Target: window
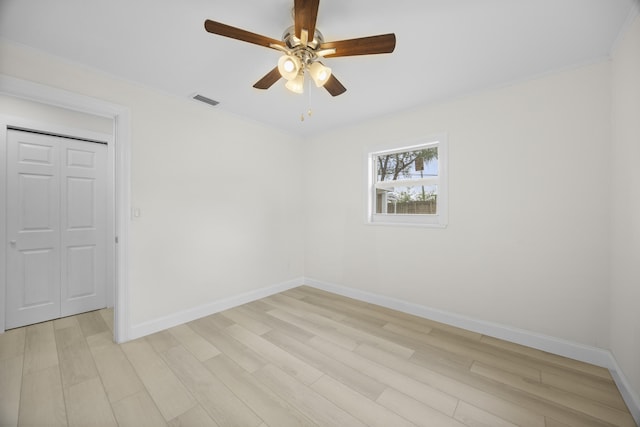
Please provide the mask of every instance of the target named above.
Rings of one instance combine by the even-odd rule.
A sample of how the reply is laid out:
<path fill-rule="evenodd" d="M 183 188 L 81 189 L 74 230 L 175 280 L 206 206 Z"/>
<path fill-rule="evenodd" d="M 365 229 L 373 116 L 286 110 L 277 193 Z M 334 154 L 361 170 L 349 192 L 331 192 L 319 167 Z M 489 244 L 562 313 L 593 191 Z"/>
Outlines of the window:
<path fill-rule="evenodd" d="M 440 138 L 415 145 L 369 153 L 368 158 L 368 222 L 374 224 L 399 224 L 444 227 L 447 223 L 447 182 L 446 175 L 447 153 L 446 138 Z"/>

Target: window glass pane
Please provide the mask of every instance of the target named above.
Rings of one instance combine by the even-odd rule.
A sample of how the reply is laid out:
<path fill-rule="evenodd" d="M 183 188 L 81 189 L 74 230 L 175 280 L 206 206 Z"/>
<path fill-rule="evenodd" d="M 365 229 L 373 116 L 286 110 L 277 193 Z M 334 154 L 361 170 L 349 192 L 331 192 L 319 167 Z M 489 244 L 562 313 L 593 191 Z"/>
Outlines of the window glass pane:
<path fill-rule="evenodd" d="M 448 219 L 448 183 L 447 176 L 448 150 L 446 134 L 422 140 L 421 144 L 401 146 L 397 144 L 390 144 L 385 151 L 369 152 L 367 156 L 367 175 L 366 180 L 368 192 L 367 199 L 367 224 L 407 226 L 446 227 Z"/>
<path fill-rule="evenodd" d="M 376 189 L 375 212 L 379 214 L 437 214 L 437 205 L 438 185 L 426 185 L 424 186 L 397 186 L 386 189 Z"/>
<path fill-rule="evenodd" d="M 375 156 L 376 164 L 376 179 L 378 182 L 382 181 L 403 180 L 418 179 L 438 175 L 438 147 L 430 147 L 422 149 L 397 153 L 379 155 Z"/>

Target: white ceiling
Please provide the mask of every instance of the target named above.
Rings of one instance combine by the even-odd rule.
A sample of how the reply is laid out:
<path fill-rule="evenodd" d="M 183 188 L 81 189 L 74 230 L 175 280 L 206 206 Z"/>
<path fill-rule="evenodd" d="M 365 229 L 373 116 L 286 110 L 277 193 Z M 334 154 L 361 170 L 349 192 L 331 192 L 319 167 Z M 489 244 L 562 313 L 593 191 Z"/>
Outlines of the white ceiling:
<path fill-rule="evenodd" d="M 303 95 L 295 95 L 286 90 L 282 80 L 265 92 L 251 86 L 276 65 L 279 53 L 274 50 L 206 33 L 203 26 L 205 19 L 211 19 L 277 39 L 291 23 L 292 0 L 0 0 L 0 36 L 143 85 L 184 98 L 198 93 L 220 101 L 219 108 L 301 136 L 447 99 L 600 59 L 608 55 L 627 19 L 636 9 L 632 0 L 321 0 L 317 25 L 327 41 L 394 32 L 397 38 L 396 51 L 391 54 L 327 59 L 323 61 L 349 90 L 336 98 L 313 86 Z M 300 116 L 311 105 L 314 115 L 301 123 Z"/>

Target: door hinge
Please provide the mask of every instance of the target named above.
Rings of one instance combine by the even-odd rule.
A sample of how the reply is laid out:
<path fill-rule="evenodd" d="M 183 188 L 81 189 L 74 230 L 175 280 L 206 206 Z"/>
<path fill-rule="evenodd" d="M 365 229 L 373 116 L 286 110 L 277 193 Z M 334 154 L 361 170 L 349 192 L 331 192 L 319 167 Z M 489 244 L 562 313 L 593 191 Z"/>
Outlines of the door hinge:
<path fill-rule="evenodd" d="M 115 236 L 115 243 L 118 244 L 119 242 L 118 236 Z"/>

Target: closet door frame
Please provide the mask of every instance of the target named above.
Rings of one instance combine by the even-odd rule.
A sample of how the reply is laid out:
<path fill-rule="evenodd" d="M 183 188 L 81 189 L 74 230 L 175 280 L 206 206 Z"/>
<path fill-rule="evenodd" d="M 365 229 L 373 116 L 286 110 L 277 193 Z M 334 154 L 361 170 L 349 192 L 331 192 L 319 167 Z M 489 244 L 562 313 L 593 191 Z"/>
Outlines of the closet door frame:
<path fill-rule="evenodd" d="M 129 340 L 131 328 L 129 310 L 129 231 L 131 216 L 131 115 L 130 108 L 125 106 L 73 92 L 0 74 L 0 93 L 6 95 L 113 119 L 113 132 L 111 136 L 109 159 L 110 164 L 108 180 L 113 186 L 112 196 L 113 200 L 114 228 L 109 238 L 115 249 L 110 252 L 115 293 L 114 298 L 114 342 L 121 343 Z M 41 125 L 20 117 L 0 116 L 0 177 L 6 177 L 6 126 L 20 126 L 31 127 Z M 0 274 L 0 333 L 5 331 L 5 301 L 6 279 L 4 274 Z M 5 220 L 0 223 L 0 271 L 6 271 L 6 229 Z M 0 184 L 0 216 L 5 217 L 6 187 Z M 45 124 L 45 128 L 53 129 Z"/>

